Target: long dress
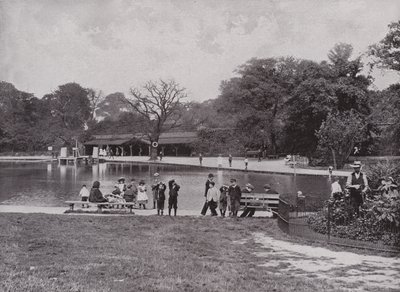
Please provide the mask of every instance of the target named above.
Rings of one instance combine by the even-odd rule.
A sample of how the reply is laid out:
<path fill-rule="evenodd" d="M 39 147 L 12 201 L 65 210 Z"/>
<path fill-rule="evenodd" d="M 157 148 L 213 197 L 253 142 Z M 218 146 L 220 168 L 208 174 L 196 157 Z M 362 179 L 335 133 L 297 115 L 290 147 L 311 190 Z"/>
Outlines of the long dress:
<path fill-rule="evenodd" d="M 148 203 L 148 197 L 147 192 L 146 194 L 147 189 L 145 185 L 139 185 L 138 187 L 138 191 L 137 202 L 140 204 L 144 204 Z"/>

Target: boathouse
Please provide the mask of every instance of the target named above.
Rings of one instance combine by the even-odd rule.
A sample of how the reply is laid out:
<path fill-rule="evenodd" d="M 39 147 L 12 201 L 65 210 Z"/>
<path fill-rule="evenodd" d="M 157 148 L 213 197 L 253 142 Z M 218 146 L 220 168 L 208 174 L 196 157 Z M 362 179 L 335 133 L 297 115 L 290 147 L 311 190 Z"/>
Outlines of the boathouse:
<path fill-rule="evenodd" d="M 112 150 L 114 156 L 148 156 L 150 152 L 150 142 L 147 136 L 138 133 L 136 134 L 125 134 L 103 135 L 93 135 L 91 140 L 85 142 L 85 153 L 92 154 L 94 146 L 104 150 L 108 148 Z M 161 134 L 158 143 L 158 153 L 162 152 L 166 156 L 190 156 L 192 153 L 192 146 L 197 140 L 197 132 L 169 132 Z"/>

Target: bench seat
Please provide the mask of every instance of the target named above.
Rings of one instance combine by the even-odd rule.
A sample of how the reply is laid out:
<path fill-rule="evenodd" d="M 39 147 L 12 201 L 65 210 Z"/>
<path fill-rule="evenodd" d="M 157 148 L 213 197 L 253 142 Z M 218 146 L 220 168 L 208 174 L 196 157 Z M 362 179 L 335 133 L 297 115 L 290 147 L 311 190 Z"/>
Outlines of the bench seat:
<path fill-rule="evenodd" d="M 242 197 L 240 202 L 241 208 L 242 209 L 249 207 L 257 209 L 270 211 L 272 210 L 276 210 L 278 209 L 279 201 L 279 194 L 275 194 L 255 193 L 242 193 Z"/>
<path fill-rule="evenodd" d="M 100 211 L 100 212 L 105 208 L 113 206 L 120 207 L 127 207 L 130 211 L 130 213 L 132 213 L 132 209 L 137 207 L 137 203 L 133 202 L 118 203 L 104 202 L 98 203 L 94 202 L 76 201 L 65 201 L 65 203 L 69 205 L 71 211 L 74 210 L 74 206 L 77 205 L 85 205 L 97 207 L 98 211 Z"/>

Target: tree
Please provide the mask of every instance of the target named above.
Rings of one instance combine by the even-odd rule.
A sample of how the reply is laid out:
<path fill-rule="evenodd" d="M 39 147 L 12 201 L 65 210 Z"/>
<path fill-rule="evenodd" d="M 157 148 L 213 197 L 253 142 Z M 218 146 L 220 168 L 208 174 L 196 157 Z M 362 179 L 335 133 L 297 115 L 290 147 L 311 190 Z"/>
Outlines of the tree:
<path fill-rule="evenodd" d="M 184 108 L 182 101 L 187 96 L 185 88 L 180 87 L 180 85 L 173 80 L 166 81 L 160 80 L 157 82 L 153 81 L 149 81 L 141 88 L 130 88 L 131 98 L 126 99 L 129 105 L 138 113 L 144 117 L 147 123 L 147 127 L 144 128 L 145 132 L 144 134 L 148 137 L 151 143 L 151 151 L 150 160 L 157 160 L 157 148 L 155 145 L 158 141 L 161 134 L 162 133 L 169 131 L 180 126 L 179 122 Z"/>
<path fill-rule="evenodd" d="M 291 58 L 270 58 L 266 59 L 253 59 L 238 68 L 237 72 L 240 76 L 221 83 L 221 92 L 219 104 L 221 108 L 221 112 L 234 112 L 238 117 L 238 123 L 242 124 L 253 120 L 257 124 L 253 124 L 254 128 L 258 126 L 258 121 L 251 119 L 254 115 L 263 116 L 264 126 L 259 132 L 259 136 L 265 134 L 272 153 L 276 153 L 278 146 L 278 134 L 281 130 L 283 124 L 282 119 L 285 108 L 284 106 L 294 88 L 298 60 Z M 239 136 L 244 136 L 246 133 L 240 131 Z"/>
<path fill-rule="evenodd" d="M 315 134 L 320 128 L 322 123 L 330 113 L 335 114 L 345 112 L 354 111 L 364 117 L 370 114 L 369 102 L 370 94 L 368 88 L 370 83 L 370 79 L 360 74 L 363 65 L 358 56 L 354 59 L 350 59 L 352 51 L 351 45 L 341 43 L 336 45 L 328 54 L 329 62 L 321 62 L 320 64 L 305 62 L 300 66 L 301 70 L 297 70 L 301 81 L 297 86 L 290 97 L 286 105 L 287 109 L 287 117 L 285 130 L 286 136 L 286 145 L 292 145 L 292 149 L 287 149 L 287 151 L 303 154 L 309 157 L 315 156 L 318 143 L 318 138 Z"/>
<path fill-rule="evenodd" d="M 361 142 L 367 137 L 366 128 L 367 124 L 357 112 L 353 111 L 344 112 L 330 113 L 322 124 L 320 128 L 316 133 L 318 140 L 318 146 L 320 151 L 331 154 L 335 169 L 342 168 L 350 155 L 354 147 L 356 142 Z"/>
<path fill-rule="evenodd" d="M 105 119 L 117 121 L 122 113 L 131 111 L 132 109 L 127 103 L 126 98 L 124 94 L 119 92 L 115 92 L 106 96 L 106 97 L 99 102 L 96 112 L 96 118 L 100 120 Z"/>
<path fill-rule="evenodd" d="M 371 66 L 377 65 L 379 67 L 396 71 L 400 71 L 400 20 L 388 25 L 389 31 L 385 37 L 378 43 L 370 46 L 369 51 L 369 55 L 373 57 L 373 61 L 371 62 Z"/>
<path fill-rule="evenodd" d="M 78 137 L 84 133 L 86 123 L 92 118 L 92 111 L 89 98 L 89 90 L 82 87 L 76 83 L 68 83 L 58 87 L 58 88 L 54 93 L 48 94 L 43 97 L 43 101 L 46 105 L 47 111 L 47 118 L 51 121 L 49 130 L 54 136 L 56 138 L 63 140 L 65 145 L 73 145 L 73 139 L 78 139 Z"/>

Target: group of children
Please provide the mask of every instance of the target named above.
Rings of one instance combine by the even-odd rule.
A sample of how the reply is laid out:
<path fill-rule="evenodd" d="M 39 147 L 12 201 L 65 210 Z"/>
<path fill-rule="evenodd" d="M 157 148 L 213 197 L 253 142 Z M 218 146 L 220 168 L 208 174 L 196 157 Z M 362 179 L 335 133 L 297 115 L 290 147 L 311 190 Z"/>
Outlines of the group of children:
<path fill-rule="evenodd" d="M 111 193 L 103 195 L 100 190 L 100 182 L 95 181 L 90 192 L 84 184 L 79 192 L 82 202 L 92 202 L 97 203 L 101 202 L 120 203 L 133 202 L 137 204 L 139 209 L 141 208 L 146 209 L 146 205 L 149 200 L 147 193 L 148 189 L 144 180 L 140 180 L 137 186 L 134 177 L 129 184 L 125 184 L 125 178 L 121 177 Z M 155 182 L 151 187 L 152 193 L 153 195 L 154 207 L 157 211 L 158 215 L 163 215 L 164 208 L 166 197 L 165 192 L 167 187 L 165 183 L 157 180 L 158 173 L 155 174 Z M 179 186 L 174 179 L 173 179 L 168 182 L 169 190 L 169 196 L 168 203 L 169 215 L 171 215 L 171 211 L 173 208 L 175 217 L 177 212 Z M 89 207 L 89 205 L 83 203 L 81 208 Z"/>

